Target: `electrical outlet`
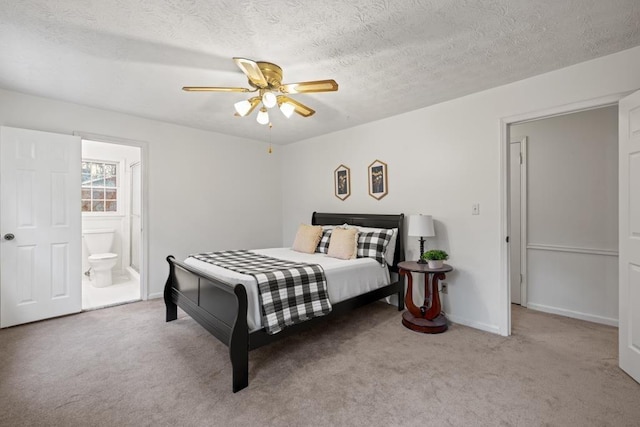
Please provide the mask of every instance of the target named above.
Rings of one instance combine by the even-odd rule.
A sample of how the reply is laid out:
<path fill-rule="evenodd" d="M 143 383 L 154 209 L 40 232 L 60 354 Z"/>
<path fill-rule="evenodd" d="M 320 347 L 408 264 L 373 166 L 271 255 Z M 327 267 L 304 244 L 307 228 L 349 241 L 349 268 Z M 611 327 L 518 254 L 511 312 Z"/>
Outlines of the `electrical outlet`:
<path fill-rule="evenodd" d="M 448 284 L 444 282 L 441 282 L 441 291 L 443 294 L 447 294 L 448 292 Z"/>
<path fill-rule="evenodd" d="M 479 215 L 480 213 L 480 204 L 478 203 L 476 203 L 472 205 L 472 215 Z"/>

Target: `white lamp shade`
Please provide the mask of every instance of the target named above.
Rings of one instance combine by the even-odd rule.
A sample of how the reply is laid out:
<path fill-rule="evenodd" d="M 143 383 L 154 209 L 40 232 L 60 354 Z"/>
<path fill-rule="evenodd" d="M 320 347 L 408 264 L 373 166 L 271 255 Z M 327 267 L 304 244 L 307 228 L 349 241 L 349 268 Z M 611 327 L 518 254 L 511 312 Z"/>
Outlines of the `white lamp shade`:
<path fill-rule="evenodd" d="M 290 118 L 293 113 L 295 109 L 295 106 L 287 102 L 285 102 L 280 105 L 280 109 L 283 114 L 288 118 Z"/>
<path fill-rule="evenodd" d="M 410 215 L 408 219 L 408 236 L 430 237 L 435 236 L 435 232 L 433 220 L 431 215 Z"/>
<path fill-rule="evenodd" d="M 265 92 L 262 97 L 262 101 L 265 107 L 270 108 L 274 107 L 276 105 L 277 101 L 276 96 L 271 92 Z"/>
<path fill-rule="evenodd" d="M 263 107 L 259 112 L 256 119 L 259 124 L 265 125 L 270 122 L 269 121 L 269 116 L 267 110 Z"/>
<path fill-rule="evenodd" d="M 251 104 L 248 100 L 244 100 L 244 101 L 235 102 L 234 107 L 236 111 L 240 116 L 244 116 L 248 113 L 251 108 Z"/>

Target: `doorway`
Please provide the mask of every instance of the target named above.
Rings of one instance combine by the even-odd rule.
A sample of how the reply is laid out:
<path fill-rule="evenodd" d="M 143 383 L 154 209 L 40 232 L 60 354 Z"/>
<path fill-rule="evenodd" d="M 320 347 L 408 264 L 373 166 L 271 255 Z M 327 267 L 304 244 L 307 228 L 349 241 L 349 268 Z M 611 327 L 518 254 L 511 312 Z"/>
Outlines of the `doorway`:
<path fill-rule="evenodd" d="M 82 191 L 82 139 L 103 143 L 108 142 L 111 147 L 133 147 L 138 153 L 138 181 L 139 207 L 138 211 L 140 231 L 137 257 L 134 263 L 139 273 L 135 296 L 119 300 L 148 299 L 147 273 L 148 269 L 148 236 L 144 227 L 148 213 L 146 166 L 148 162 L 147 142 L 112 138 L 93 134 L 79 133 L 69 135 L 1 126 L 0 131 L 0 168 L 2 172 L 0 208 L 0 225 L 3 231 L 0 249 L 0 328 L 71 314 L 82 311 L 82 281 L 88 266 L 83 269 L 83 250 L 81 198 L 85 201 L 84 206 L 103 210 L 101 215 L 111 219 L 125 211 L 118 198 L 114 193 L 127 190 L 118 179 L 118 171 L 126 174 L 124 167 L 99 153 L 95 153 L 96 176 L 90 176 L 93 166 L 87 165 L 87 192 Z M 113 241 L 107 247 L 93 252 L 111 259 L 118 257 L 112 251 Z M 127 246 L 125 263 L 120 259 L 120 271 L 131 264 L 131 253 Z M 91 229 L 104 235 L 111 228 L 99 227 Z M 101 279 L 101 285 L 109 282 Z M 127 221 L 125 230 L 130 230 Z"/>
<path fill-rule="evenodd" d="M 617 326 L 618 310 L 618 152 L 618 117 L 617 104 L 596 107 L 508 124 L 509 146 L 508 198 L 509 274 L 510 302 L 533 309 L 608 325 Z M 524 146 L 522 166 L 515 160 Z"/>
<path fill-rule="evenodd" d="M 142 228 L 141 148 L 117 143 L 82 139 L 82 272 L 82 309 L 86 310 L 106 307 L 139 300 L 142 294 L 140 277 Z"/>

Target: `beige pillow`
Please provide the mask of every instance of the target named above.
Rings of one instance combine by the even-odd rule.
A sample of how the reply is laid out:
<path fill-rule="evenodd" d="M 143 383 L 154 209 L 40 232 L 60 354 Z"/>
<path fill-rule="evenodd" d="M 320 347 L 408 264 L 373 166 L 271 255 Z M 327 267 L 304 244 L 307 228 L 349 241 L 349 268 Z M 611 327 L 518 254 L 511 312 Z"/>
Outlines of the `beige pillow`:
<path fill-rule="evenodd" d="M 349 259 L 355 259 L 357 255 L 358 241 L 358 233 L 357 229 L 353 229 L 335 228 L 332 233 L 331 236 L 327 255 L 331 257 L 348 260 Z"/>
<path fill-rule="evenodd" d="M 322 226 L 314 226 L 305 224 L 301 224 L 298 229 L 292 248 L 295 251 L 306 253 L 314 253 L 322 236 Z"/>

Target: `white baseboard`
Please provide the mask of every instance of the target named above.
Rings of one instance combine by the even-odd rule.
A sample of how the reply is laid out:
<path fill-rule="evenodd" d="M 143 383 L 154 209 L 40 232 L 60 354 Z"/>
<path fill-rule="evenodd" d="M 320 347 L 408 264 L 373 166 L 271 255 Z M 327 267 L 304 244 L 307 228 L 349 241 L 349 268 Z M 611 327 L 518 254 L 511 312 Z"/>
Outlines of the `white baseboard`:
<path fill-rule="evenodd" d="M 151 293 L 148 295 L 148 299 L 152 299 L 161 298 L 165 295 L 164 294 L 163 292 L 157 292 L 155 293 Z"/>
<path fill-rule="evenodd" d="M 526 307 L 535 310 L 564 316 L 592 322 L 611 326 L 618 327 L 618 319 L 611 318 L 595 315 L 575 311 L 554 307 L 528 302 Z"/>
<path fill-rule="evenodd" d="M 446 314 L 447 319 L 454 323 L 459 324 L 481 330 L 499 335 L 500 333 L 499 327 L 496 325 L 492 325 L 468 319 L 447 313 Z"/>
<path fill-rule="evenodd" d="M 128 275 L 133 279 L 140 280 L 140 275 L 136 270 L 129 266 L 128 265 L 125 270 Z"/>

